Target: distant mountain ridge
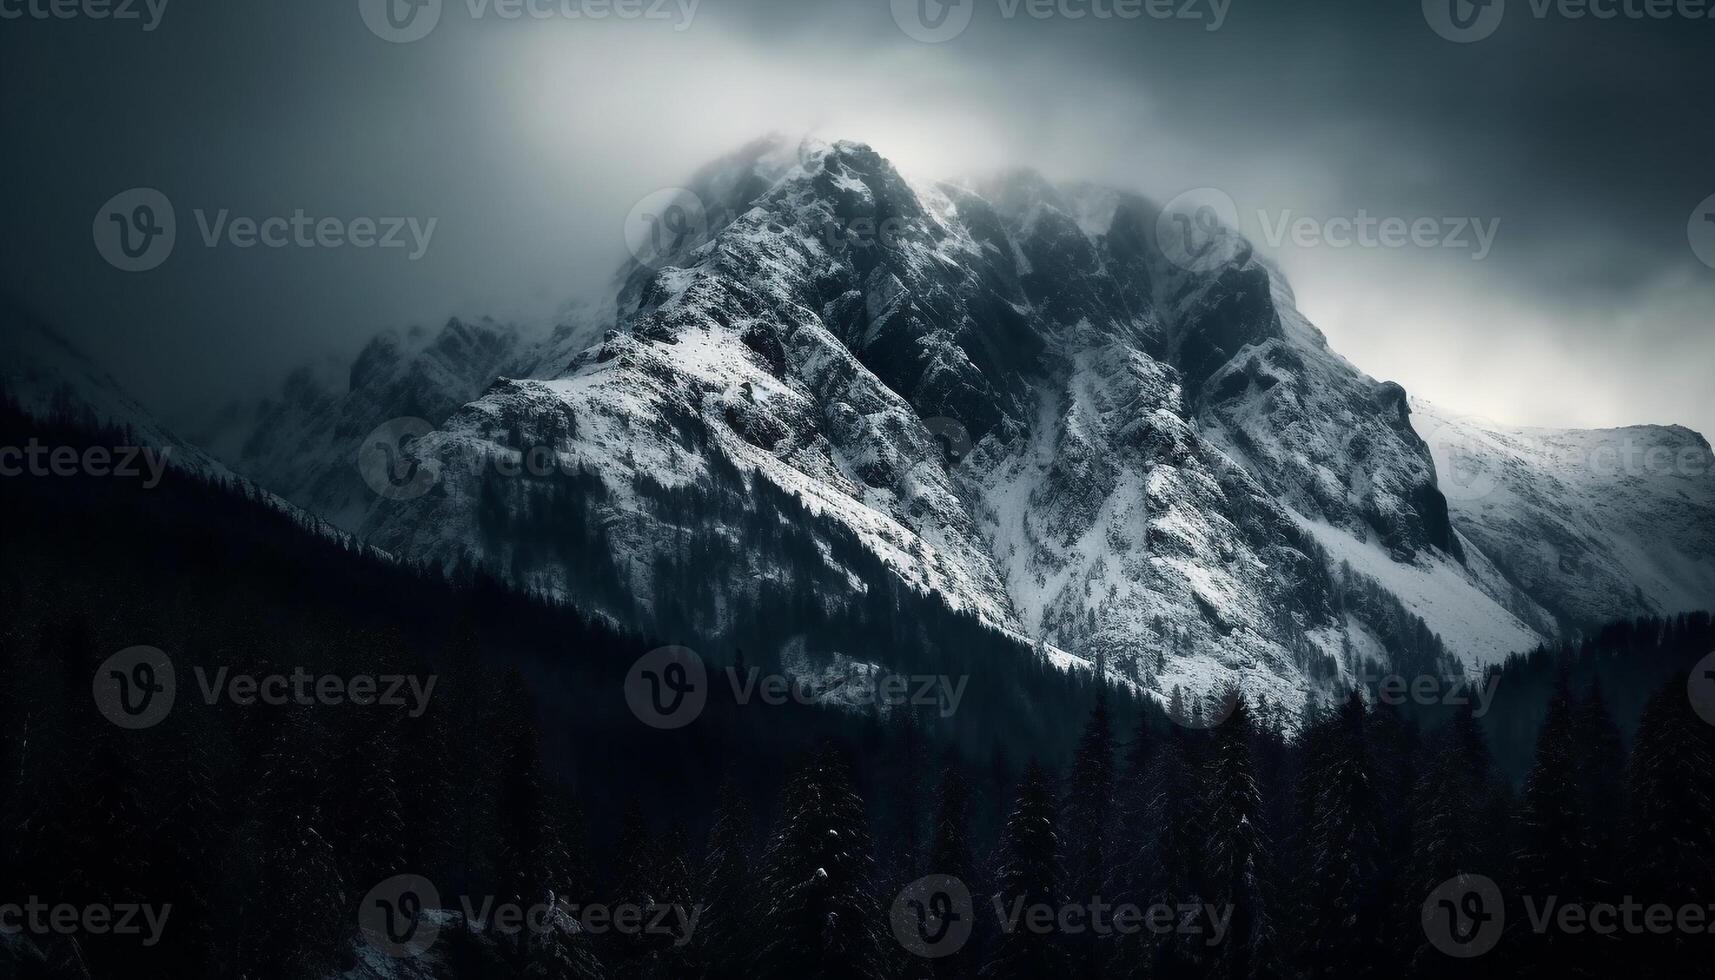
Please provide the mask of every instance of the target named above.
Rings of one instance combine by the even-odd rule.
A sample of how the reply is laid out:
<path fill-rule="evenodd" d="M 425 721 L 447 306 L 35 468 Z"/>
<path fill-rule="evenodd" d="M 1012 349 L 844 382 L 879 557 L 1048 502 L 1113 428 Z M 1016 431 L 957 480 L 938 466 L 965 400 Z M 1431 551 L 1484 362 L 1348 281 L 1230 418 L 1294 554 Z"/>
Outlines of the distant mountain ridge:
<path fill-rule="evenodd" d="M 289 515 L 308 531 L 349 541 L 351 535 L 336 522 L 295 506 L 289 499 L 253 482 L 227 466 L 216 455 L 164 425 L 92 358 L 10 297 L 0 293 L 0 393 L 35 418 L 57 418 L 124 429 L 134 437 L 137 446 L 164 450 L 159 457 L 166 465 L 213 480 L 237 485 Z"/>
<path fill-rule="evenodd" d="M 1412 406 L 1434 436 L 1430 442 L 1449 497 L 1455 526 L 1555 615 L 1563 629 L 1579 629 L 1618 619 L 1708 610 L 1715 595 L 1715 459 L 1706 438 L 1682 426 L 1640 426 L 1595 430 L 1508 427 L 1450 412 L 1417 399 Z"/>

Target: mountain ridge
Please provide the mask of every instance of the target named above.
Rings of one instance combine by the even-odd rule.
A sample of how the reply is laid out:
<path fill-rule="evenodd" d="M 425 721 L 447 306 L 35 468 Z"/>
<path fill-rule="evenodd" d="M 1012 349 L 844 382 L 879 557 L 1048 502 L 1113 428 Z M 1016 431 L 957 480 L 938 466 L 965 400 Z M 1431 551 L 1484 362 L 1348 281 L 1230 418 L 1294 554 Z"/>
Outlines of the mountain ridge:
<path fill-rule="evenodd" d="M 1047 649 L 1095 662 L 1157 695 L 1236 684 L 1287 705 L 1362 668 L 1366 659 L 1436 673 L 1478 668 L 1567 628 L 1482 547 L 1497 543 L 1450 508 L 1404 389 L 1362 374 L 1297 310 L 1286 280 L 1230 228 L 1214 228 L 1191 268 L 1169 255 L 1161 209 L 1133 193 L 1016 172 L 962 184 L 908 181 L 869 146 L 761 140 L 700 170 L 682 200 L 700 210 L 664 248 L 643 249 L 618 272 L 613 313 L 558 322 L 545 338 L 496 321 L 453 321 L 418 347 L 373 341 L 348 372 L 348 389 L 277 401 L 254 419 L 233 466 L 390 551 L 443 564 L 474 557 L 530 587 L 599 606 L 597 586 L 517 532 L 520 516 L 559 505 L 598 529 L 630 608 L 603 610 L 616 618 L 661 616 L 661 606 L 686 601 L 659 588 L 692 568 L 719 587 L 679 624 L 719 636 L 724 614 L 762 579 L 824 583 L 823 602 L 852 602 L 879 587 L 829 558 L 848 532 L 903 583 Z M 352 462 L 371 432 L 397 416 L 421 416 L 432 430 L 411 444 L 413 458 L 441 472 L 426 494 L 408 500 L 378 500 Z M 796 564 L 767 568 L 744 554 L 751 529 L 729 498 L 760 493 L 760 479 L 843 530 L 785 529 Z M 495 467 L 539 448 L 584 497 L 523 481 L 496 482 Z"/>

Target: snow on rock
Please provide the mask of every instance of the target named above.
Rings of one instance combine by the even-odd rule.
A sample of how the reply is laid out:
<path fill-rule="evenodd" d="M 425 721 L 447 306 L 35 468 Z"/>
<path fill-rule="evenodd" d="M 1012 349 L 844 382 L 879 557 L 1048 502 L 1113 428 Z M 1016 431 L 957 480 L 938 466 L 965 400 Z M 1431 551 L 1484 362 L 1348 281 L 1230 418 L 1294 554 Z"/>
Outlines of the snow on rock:
<path fill-rule="evenodd" d="M 867 145 L 758 141 L 689 180 L 707 219 L 669 254 L 625 264 L 606 313 L 544 331 L 457 320 L 432 337 L 372 343 L 342 390 L 300 379 L 261 415 L 234 466 L 392 550 L 441 563 L 475 556 L 529 586 L 594 604 L 618 620 L 642 619 L 677 597 L 662 591 L 689 534 L 729 544 L 694 584 L 719 611 L 770 583 L 831 601 L 904 585 L 1041 645 L 1050 660 L 1072 667 L 1102 660 L 1114 675 L 1158 695 L 1238 685 L 1294 711 L 1346 651 L 1385 660 L 1384 630 L 1342 608 L 1342 563 L 1380 584 L 1472 667 L 1535 645 L 1566 622 L 1641 605 L 1595 601 L 1634 578 L 1655 609 L 1708 605 L 1715 565 L 1708 481 L 1592 482 L 1558 463 L 1572 441 L 1494 435 L 1509 494 L 1491 508 L 1447 504 L 1433 451 L 1403 389 L 1360 373 L 1296 310 L 1288 283 L 1232 229 L 1219 229 L 1209 265 L 1190 272 L 1168 261 L 1154 242 L 1158 209 L 1140 196 L 1091 185 L 1060 187 L 1029 171 L 961 184 L 909 182 Z M 543 447 L 580 483 L 619 585 L 605 598 L 578 595 L 578 566 L 539 542 L 495 533 L 495 510 L 540 508 L 542 498 L 497 499 L 483 461 L 516 457 L 528 445 Z M 419 414 L 438 426 L 414 451 L 445 464 L 435 489 L 414 501 L 377 502 L 353 475 L 356 442 L 384 418 Z M 756 500 L 779 493 L 810 516 L 766 536 L 796 542 L 759 557 Z M 1597 570 L 1577 588 L 1559 581 L 1560 555 L 1524 561 L 1530 538 L 1540 536 Z M 1539 501 L 1526 492 L 1544 471 L 1565 486 Z M 699 517 L 670 514 L 658 498 L 675 494 Z M 699 627 L 719 633 L 721 615 L 704 611 Z M 843 551 L 856 540 L 870 562 Z"/>
<path fill-rule="evenodd" d="M 1715 607 L 1715 464 L 1709 444 L 1701 435 L 1680 426 L 1643 426 L 1598 430 L 1510 428 L 1414 399 L 1412 407 L 1446 487 L 1456 528 L 1492 558 L 1501 575 L 1538 599 L 1565 628 L 1590 628 L 1615 619 L 1644 615 L 1666 615 Z"/>

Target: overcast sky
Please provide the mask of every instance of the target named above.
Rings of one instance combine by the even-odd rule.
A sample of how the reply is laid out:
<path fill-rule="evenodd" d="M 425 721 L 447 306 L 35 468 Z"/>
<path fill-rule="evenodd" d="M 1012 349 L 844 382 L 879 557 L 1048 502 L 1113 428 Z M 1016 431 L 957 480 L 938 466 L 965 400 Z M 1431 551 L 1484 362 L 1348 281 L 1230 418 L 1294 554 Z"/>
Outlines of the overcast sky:
<path fill-rule="evenodd" d="M 953 175 L 1015 164 L 1132 187 L 1163 201 L 1194 187 L 1216 187 L 1234 200 L 1242 229 L 1288 271 L 1303 309 L 1360 368 L 1457 410 L 1517 424 L 1589 426 L 1676 421 L 1715 434 L 1715 267 L 1715 226 L 1698 212 L 1715 192 L 1715 119 L 1707 84 L 1715 21 L 1623 16 L 1575 19 L 1533 0 L 1503 0 L 1500 24 L 1480 40 L 1455 44 L 1430 27 L 1454 0 L 1344 0 L 1317 3 L 1151 0 L 1160 18 L 1122 0 L 1062 0 L 1073 16 L 1032 17 L 1029 0 L 778 0 L 665 0 L 662 19 L 568 18 L 605 0 L 532 0 L 550 17 L 506 19 L 507 0 L 448 0 L 422 39 L 392 44 L 367 27 L 360 1 L 169 0 L 151 31 L 141 21 L 35 18 L 0 20 L 2 285 L 79 341 L 169 421 L 187 425 L 204 408 L 273 387 L 291 366 L 332 351 L 347 356 L 379 327 L 442 323 L 451 314 L 539 315 L 605 284 L 624 255 L 623 221 L 635 201 L 766 130 L 864 140 L 919 175 Z M 421 259 L 404 249 L 204 247 L 195 211 L 211 222 L 222 208 L 232 217 L 412 218 L 436 224 Z M 149 272 L 120 272 L 98 254 L 91 225 L 106 200 L 132 187 L 155 187 L 172 202 L 179 230 L 170 258 Z M 1318 234 L 1271 240 L 1285 223 L 1306 215 L 1337 238 L 1359 214 L 1440 229 L 1432 244 L 1338 247 Z M 938 44 L 911 36 L 958 28 Z M 1480 245 L 1466 218 L 1494 235 Z"/>

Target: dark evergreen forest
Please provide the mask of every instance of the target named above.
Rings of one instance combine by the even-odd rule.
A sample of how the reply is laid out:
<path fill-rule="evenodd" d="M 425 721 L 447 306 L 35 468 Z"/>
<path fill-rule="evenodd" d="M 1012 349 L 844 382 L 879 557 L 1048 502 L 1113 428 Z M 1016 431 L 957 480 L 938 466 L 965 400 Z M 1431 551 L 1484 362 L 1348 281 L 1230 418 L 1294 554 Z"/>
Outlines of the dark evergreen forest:
<path fill-rule="evenodd" d="M 0 977 L 187 978 L 431 977 L 634 978 L 1217 978 L 1702 975 L 1715 952 L 1715 731 L 1687 698 L 1687 671 L 1715 647 L 1708 614 L 1623 623 L 1497 667 L 1492 705 L 1394 706 L 1358 691 L 1309 705 L 1310 721 L 1288 735 L 1280 707 L 1229 697 L 1160 710 L 911 593 L 874 594 L 866 608 L 828 607 L 800 594 L 768 597 L 714 650 L 665 617 L 656 636 L 632 636 L 571 607 L 503 587 L 495 569 L 411 567 L 320 530 L 244 486 L 173 472 L 156 488 L 112 476 L 0 478 L 0 902 L 172 906 L 153 946 L 129 934 L 0 928 Z M 640 723 L 622 693 L 638 655 L 666 643 L 698 647 L 712 666 L 778 667 L 764 650 L 784 625 L 810 635 L 838 635 L 897 672 L 970 678 L 956 713 L 920 706 L 864 710 L 744 703 L 718 683 L 693 723 L 668 731 Z M 197 674 L 286 674 L 300 667 L 315 675 L 434 677 L 433 693 L 420 713 L 383 705 L 205 703 Z M 158 725 L 131 731 L 109 722 L 90 693 L 110 655 L 143 644 L 165 652 L 177 675 L 177 703 Z M 431 881 L 441 902 L 408 911 L 439 934 L 421 957 L 389 957 L 358 925 L 377 886 L 405 873 Z M 1535 927 L 1548 896 L 1558 905 L 1701 907 L 1703 929 Z M 70 417 L 33 420 L 0 405 L 0 445 L 121 446 L 132 438 Z M 580 551 L 600 534 L 572 509 L 542 506 L 540 544 L 587 563 L 595 590 L 605 555 Z M 695 910 L 694 928 L 594 929 L 574 911 L 592 906 Z M 462 899 L 552 910 L 534 929 L 466 916 Z M 1101 928 L 1098 906 L 1170 909 L 1164 928 Z M 1445 893 L 1459 937 L 1490 948 L 1468 959 L 1446 953 L 1432 915 Z M 1479 876 L 1495 885 L 1499 904 L 1471 906 L 1463 884 Z M 1426 664 L 1438 661 L 1438 640 L 1415 636 Z"/>

